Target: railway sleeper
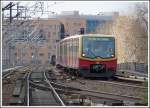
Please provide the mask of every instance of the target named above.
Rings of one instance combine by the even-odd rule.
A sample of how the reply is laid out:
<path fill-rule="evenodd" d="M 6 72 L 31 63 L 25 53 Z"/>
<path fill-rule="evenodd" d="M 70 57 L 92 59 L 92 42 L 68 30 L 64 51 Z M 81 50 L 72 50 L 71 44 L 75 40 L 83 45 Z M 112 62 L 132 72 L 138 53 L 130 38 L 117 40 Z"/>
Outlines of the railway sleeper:
<path fill-rule="evenodd" d="M 57 88 L 61 88 L 71 90 L 75 90 L 80 91 L 81 89 L 73 87 L 65 86 L 67 85 L 60 84 L 53 82 L 51 82 L 52 85 Z"/>
<path fill-rule="evenodd" d="M 16 105 L 14 106 L 19 105 L 24 105 L 23 101 L 21 101 L 23 100 L 18 97 L 13 97 L 10 101 L 10 105 Z"/>
<path fill-rule="evenodd" d="M 22 80 L 16 80 L 15 87 L 13 93 L 14 98 L 15 97 L 19 97 L 19 96 L 21 92 L 22 84 Z"/>
<path fill-rule="evenodd" d="M 26 80 L 26 79 L 28 75 L 28 73 L 24 73 L 24 76 L 20 78 L 18 78 L 18 80 L 22 80 L 22 81 Z"/>
<path fill-rule="evenodd" d="M 26 103 L 26 95 L 25 95 L 26 93 L 26 89 L 25 84 L 22 88 L 19 98 L 21 99 L 21 101 L 23 104 L 24 106 Z"/>
<path fill-rule="evenodd" d="M 10 105 L 16 105 L 14 106 L 18 105 L 20 106 L 21 105 L 26 105 L 25 98 L 25 87 L 24 85 L 18 97 L 13 97 L 10 101 Z"/>

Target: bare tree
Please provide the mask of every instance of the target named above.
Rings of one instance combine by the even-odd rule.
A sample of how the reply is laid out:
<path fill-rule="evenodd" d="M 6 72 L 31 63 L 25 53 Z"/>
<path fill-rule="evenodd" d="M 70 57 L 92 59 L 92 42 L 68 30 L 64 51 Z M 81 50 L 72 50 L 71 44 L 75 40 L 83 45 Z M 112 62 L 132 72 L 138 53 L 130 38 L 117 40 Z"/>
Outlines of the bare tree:
<path fill-rule="evenodd" d="M 145 30 L 141 24 L 141 23 L 136 21 L 138 20 L 131 16 L 122 16 L 118 18 L 114 26 L 113 30 L 117 40 L 118 54 L 118 58 L 119 62 L 132 62 L 145 63 L 149 62 L 147 61 L 148 53 L 148 35 L 146 31 L 145 33 Z"/>
<path fill-rule="evenodd" d="M 109 34 L 114 34 L 116 38 L 117 43 L 118 57 L 118 62 L 131 62 L 146 63 L 147 65 L 148 53 L 148 8 L 146 3 L 137 3 L 134 8 L 134 12 L 133 13 L 129 15 L 119 16 L 116 20 L 111 22 L 107 22 L 101 25 L 96 29 L 96 33 Z"/>
<path fill-rule="evenodd" d="M 148 3 L 144 2 L 142 3 L 137 3 L 134 8 L 135 10 L 134 9 L 135 16 L 138 22 L 139 22 L 143 25 L 145 26 L 146 30 L 148 30 Z"/>

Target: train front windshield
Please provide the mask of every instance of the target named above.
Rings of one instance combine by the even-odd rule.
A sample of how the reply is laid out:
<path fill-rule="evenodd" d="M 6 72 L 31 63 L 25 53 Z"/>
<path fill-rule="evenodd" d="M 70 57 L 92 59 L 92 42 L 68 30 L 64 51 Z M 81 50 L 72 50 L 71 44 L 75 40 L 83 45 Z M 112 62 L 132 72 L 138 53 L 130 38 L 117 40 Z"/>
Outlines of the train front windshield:
<path fill-rule="evenodd" d="M 83 41 L 81 42 L 83 42 L 82 47 L 82 55 L 83 57 L 92 58 L 111 58 L 115 56 L 115 41 L 113 37 L 83 37 Z"/>

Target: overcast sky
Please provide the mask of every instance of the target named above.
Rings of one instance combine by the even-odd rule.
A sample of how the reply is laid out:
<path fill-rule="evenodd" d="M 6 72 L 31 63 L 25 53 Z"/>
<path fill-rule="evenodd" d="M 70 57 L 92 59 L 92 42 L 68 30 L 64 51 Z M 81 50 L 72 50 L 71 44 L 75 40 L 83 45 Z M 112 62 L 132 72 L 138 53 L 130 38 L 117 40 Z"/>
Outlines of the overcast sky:
<path fill-rule="evenodd" d="M 58 14 L 60 14 L 62 10 L 63 11 L 72 11 L 76 10 L 79 11 L 80 14 L 95 14 L 95 15 L 99 13 L 100 12 L 110 12 L 117 11 L 121 13 L 122 14 L 132 11 L 133 7 L 137 2 L 136 0 L 136 2 L 132 1 L 133 2 L 125 1 L 119 1 L 121 2 L 117 1 L 116 2 L 114 1 L 104 1 L 106 2 L 102 1 L 55 1 L 57 2 L 53 1 L 46 1 L 45 0 L 44 5 L 45 10 L 56 12 Z M 34 1 L 20 1 L 20 5 L 30 6 L 34 4 L 36 2 Z M 8 4 L 8 2 L 4 2 L 6 3 L 3 3 L 3 5 Z M 17 2 L 16 0 L 15 4 Z"/>

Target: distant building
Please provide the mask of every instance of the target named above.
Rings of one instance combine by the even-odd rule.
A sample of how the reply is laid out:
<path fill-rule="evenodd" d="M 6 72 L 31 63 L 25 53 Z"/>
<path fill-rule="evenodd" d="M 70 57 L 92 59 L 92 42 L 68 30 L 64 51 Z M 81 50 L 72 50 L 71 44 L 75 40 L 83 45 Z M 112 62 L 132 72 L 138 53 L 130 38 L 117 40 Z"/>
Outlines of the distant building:
<path fill-rule="evenodd" d="M 66 35 L 70 36 L 68 35 L 80 34 L 80 30 L 83 29 L 84 29 L 84 33 L 95 33 L 95 31 L 96 27 L 100 26 L 108 21 L 112 21 L 116 19 L 119 15 L 119 13 L 117 12 L 102 12 L 97 15 L 80 15 L 78 11 L 63 11 L 62 14 L 56 16 L 54 17 L 61 21 L 64 26 L 65 31 L 65 35 Z"/>
<path fill-rule="evenodd" d="M 79 16 L 79 11 L 63 11 L 62 10 L 61 15 L 65 16 L 69 15 L 70 17 L 70 15 L 75 16 Z"/>
<path fill-rule="evenodd" d="M 7 64 L 15 65 L 19 65 L 32 63 L 37 64 L 50 64 L 55 57 L 56 51 L 56 43 L 58 42 L 65 37 L 77 34 L 90 33 L 96 33 L 95 31 L 97 27 L 102 25 L 107 22 L 114 20 L 117 16 L 119 14 L 115 13 L 101 13 L 98 15 L 80 15 L 78 11 L 64 11 L 66 12 L 62 12 L 62 14 L 55 16 L 52 17 L 54 18 L 42 19 L 38 18 L 27 21 L 16 21 L 16 22 L 15 26 L 10 27 L 5 31 L 3 31 L 4 40 L 11 40 L 10 42 L 4 41 L 3 46 L 3 65 L 9 65 Z"/>
<path fill-rule="evenodd" d="M 75 17 L 71 17 L 65 16 L 63 17 L 62 17 L 59 19 L 62 24 L 63 24 L 64 28 L 64 35 L 63 33 L 64 37 L 65 37 L 77 34 L 80 34 L 80 32 L 82 28 L 86 29 L 86 20 L 83 18 Z"/>
<path fill-rule="evenodd" d="M 26 64 L 30 63 L 39 64 L 44 64 L 51 63 L 52 56 L 55 56 L 56 50 L 56 43 L 60 40 L 61 36 L 61 24 L 58 20 L 54 19 L 37 19 L 39 20 L 35 20 L 31 21 L 30 28 L 32 32 L 25 37 L 24 38 L 20 38 L 16 39 L 15 49 L 16 53 L 15 51 L 16 60 L 16 64 Z M 25 40 L 26 41 L 21 41 L 21 40 Z"/>

